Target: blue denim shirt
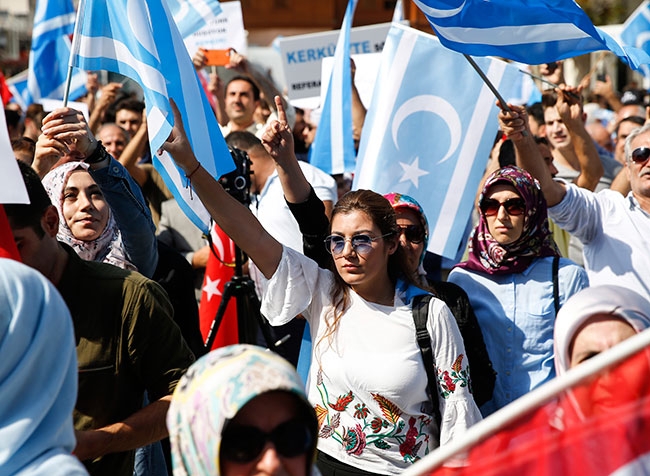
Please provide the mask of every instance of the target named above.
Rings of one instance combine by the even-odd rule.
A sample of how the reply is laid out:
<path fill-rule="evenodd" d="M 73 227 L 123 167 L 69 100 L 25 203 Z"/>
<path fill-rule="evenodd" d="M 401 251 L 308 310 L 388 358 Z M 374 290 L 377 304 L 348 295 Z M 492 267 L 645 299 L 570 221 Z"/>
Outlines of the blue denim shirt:
<path fill-rule="evenodd" d="M 480 410 L 484 417 L 494 412 L 554 377 L 553 333 L 555 318 L 552 277 L 552 257 L 538 258 L 523 272 L 503 275 L 489 275 L 457 268 L 453 269 L 448 280 L 462 287 L 467 293 L 481 328 L 489 355 L 497 375 L 492 399 L 481 406 Z M 576 292 L 588 286 L 588 279 L 585 270 L 568 259 L 561 259 L 559 264 L 558 281 L 560 305 Z"/>
<path fill-rule="evenodd" d="M 157 242 L 155 236 L 155 226 L 141 190 L 124 166 L 111 157 L 107 166 L 94 170 L 90 169 L 91 175 L 102 191 L 111 209 L 121 233 L 127 257 L 140 273 L 149 278 L 154 274 L 158 260 Z"/>

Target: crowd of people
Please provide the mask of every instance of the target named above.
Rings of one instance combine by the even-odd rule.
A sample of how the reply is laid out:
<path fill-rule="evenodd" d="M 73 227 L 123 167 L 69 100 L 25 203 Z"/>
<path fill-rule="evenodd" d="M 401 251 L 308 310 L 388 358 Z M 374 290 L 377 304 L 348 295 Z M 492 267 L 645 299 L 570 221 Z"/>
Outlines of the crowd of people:
<path fill-rule="evenodd" d="M 11 129 L 13 146 L 31 203 L 3 205 L 23 264 L 0 257 L 0 352 L 0 386 L 9 397 L 1 422 L 0 474 L 14 474 L 168 475 L 321 474 L 327 476 L 399 474 L 439 447 L 459 438 L 479 421 L 586 360 L 650 326 L 650 133 L 643 92 L 630 88 L 618 96 L 608 77 L 585 102 L 585 88 L 564 85 L 561 63 L 539 70 L 558 86 L 544 92 L 541 104 L 504 106 L 499 115 L 500 132 L 477 194 L 474 226 L 464 259 L 449 270 L 430 268 L 428 212 L 410 195 L 349 189 L 349 177 L 332 177 L 306 162 L 316 126 L 308 112 L 292 107 L 265 72 L 233 51 L 227 81 L 212 72 L 205 88 L 227 144 L 250 160 L 250 203 L 243 203 L 203 168 L 194 154 L 173 100 L 174 126 L 164 146 L 214 221 L 249 259 L 244 271 L 254 280 L 262 314 L 283 346 L 272 352 L 249 342 L 209 352 L 199 328 L 198 308 L 205 270 L 214 247 L 182 212 L 151 160 L 144 102 L 115 82 L 100 86 L 95 75 L 89 75 L 89 118 L 69 107 L 46 111 L 35 103 Z M 312 346 L 299 357 L 308 360 L 306 382 L 295 372 L 305 331 Z M 366 112 L 359 99 L 353 104 L 357 143 Z M 203 69 L 206 57 L 200 49 L 192 60 L 197 70 Z"/>

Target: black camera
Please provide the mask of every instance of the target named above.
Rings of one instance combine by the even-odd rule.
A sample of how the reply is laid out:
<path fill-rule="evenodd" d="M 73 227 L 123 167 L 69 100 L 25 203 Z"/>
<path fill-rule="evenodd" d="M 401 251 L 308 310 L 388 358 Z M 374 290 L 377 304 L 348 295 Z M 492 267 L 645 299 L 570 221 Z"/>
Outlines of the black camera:
<path fill-rule="evenodd" d="M 229 148 L 232 157 L 235 164 L 235 170 L 220 177 L 219 182 L 227 192 L 241 203 L 246 205 L 250 205 L 251 169 L 251 162 L 247 153 L 237 148 Z"/>

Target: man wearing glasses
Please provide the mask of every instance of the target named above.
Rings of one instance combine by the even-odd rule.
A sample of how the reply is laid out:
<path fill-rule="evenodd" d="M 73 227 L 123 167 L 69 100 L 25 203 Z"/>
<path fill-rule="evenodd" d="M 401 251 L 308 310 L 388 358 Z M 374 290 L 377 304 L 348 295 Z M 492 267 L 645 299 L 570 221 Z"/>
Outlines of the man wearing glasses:
<path fill-rule="evenodd" d="M 517 163 L 538 179 L 549 207 L 548 214 L 557 224 L 579 239 L 584 245 L 585 266 L 591 285 L 598 285 L 615 283 L 633 290 L 650 299 L 650 124 L 630 132 L 625 145 L 625 171 L 630 182 L 631 192 L 625 197 L 617 192 L 606 190 L 595 193 L 571 184 L 555 181 L 541 158 L 532 136 L 527 128 L 526 111 L 520 107 L 511 106 L 512 112 L 500 111 L 499 120 L 502 129 L 514 143 L 517 153 Z"/>

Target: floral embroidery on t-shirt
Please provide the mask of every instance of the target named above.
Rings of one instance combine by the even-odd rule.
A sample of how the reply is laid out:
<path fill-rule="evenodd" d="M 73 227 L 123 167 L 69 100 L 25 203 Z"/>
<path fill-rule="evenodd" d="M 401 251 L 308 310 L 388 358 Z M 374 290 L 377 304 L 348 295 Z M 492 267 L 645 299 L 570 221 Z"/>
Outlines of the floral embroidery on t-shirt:
<path fill-rule="evenodd" d="M 446 370 L 438 369 L 438 378 L 441 391 L 441 396 L 448 399 L 450 395 L 455 392 L 458 385 L 461 387 L 469 387 L 471 392 L 471 386 L 468 366 L 464 370 L 462 367 L 462 362 L 464 355 L 460 354 L 453 363 L 450 370 Z"/>
<path fill-rule="evenodd" d="M 373 414 L 372 409 L 362 402 L 351 391 L 331 399 L 322 378 L 322 373 L 319 369 L 317 376 L 317 387 L 320 394 L 322 404 L 315 404 L 315 409 L 318 421 L 320 438 L 332 438 L 340 444 L 349 455 L 361 456 L 366 448 L 371 445 L 381 450 L 391 449 L 395 444 L 399 448 L 399 452 L 406 462 L 414 463 L 423 455 L 418 455 L 423 443 L 425 446 L 424 455 L 429 453 L 428 447 L 431 418 L 424 415 L 409 418 L 408 427 L 405 432 L 406 422 L 402 417 L 403 412 L 397 405 L 382 395 L 373 393 L 372 396 L 381 411 L 381 415 Z M 347 427 L 341 425 L 341 412 L 352 416 L 357 421 L 354 425 Z"/>

